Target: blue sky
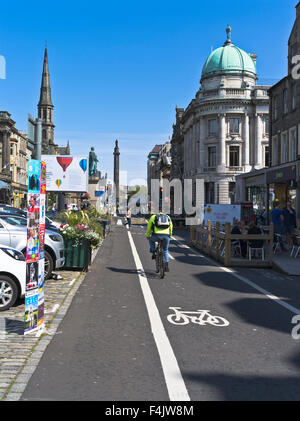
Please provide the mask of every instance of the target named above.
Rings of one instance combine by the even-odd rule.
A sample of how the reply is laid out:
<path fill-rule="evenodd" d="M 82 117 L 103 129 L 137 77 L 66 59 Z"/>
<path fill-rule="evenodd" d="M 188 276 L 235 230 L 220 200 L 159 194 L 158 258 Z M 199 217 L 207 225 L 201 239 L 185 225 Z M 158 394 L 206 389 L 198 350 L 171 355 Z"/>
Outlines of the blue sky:
<path fill-rule="evenodd" d="M 64 145 L 69 139 L 73 155 L 87 155 L 91 146 L 95 147 L 99 162 L 98 169 L 113 176 L 113 151 L 115 138 L 119 140 L 121 170 L 128 170 L 128 178 L 146 178 L 147 155 L 155 144 L 167 141 L 172 132 L 172 125 L 175 119 L 175 106 L 186 108 L 198 89 L 202 67 L 211 50 L 223 45 L 226 38 L 225 28 L 229 23 L 232 28 L 232 42 L 247 52 L 254 52 L 258 55 L 257 68 L 260 83 L 274 83 L 287 74 L 287 43 L 295 17 L 297 0 L 241 0 L 141 1 L 58 1 L 44 2 L 33 0 L 29 2 L 19 1 L 1 3 L 0 54 L 6 58 L 6 80 L 0 79 L 0 109 L 11 113 L 18 129 L 27 131 L 27 113 L 36 115 L 39 96 L 45 40 L 47 40 L 49 63 L 54 110 L 55 142 Z"/>

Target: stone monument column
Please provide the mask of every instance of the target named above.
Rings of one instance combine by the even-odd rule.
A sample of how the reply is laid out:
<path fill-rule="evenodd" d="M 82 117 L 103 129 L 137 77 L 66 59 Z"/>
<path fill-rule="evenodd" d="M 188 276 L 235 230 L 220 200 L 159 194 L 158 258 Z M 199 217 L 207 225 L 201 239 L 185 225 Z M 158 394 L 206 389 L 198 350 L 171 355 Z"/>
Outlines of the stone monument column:
<path fill-rule="evenodd" d="M 114 154 L 113 152 L 114 158 L 114 180 L 116 192 L 115 196 L 116 198 L 116 208 L 117 214 L 119 211 L 119 167 L 119 158 L 120 154 L 118 144 L 118 140 L 116 140 L 115 143 Z"/>

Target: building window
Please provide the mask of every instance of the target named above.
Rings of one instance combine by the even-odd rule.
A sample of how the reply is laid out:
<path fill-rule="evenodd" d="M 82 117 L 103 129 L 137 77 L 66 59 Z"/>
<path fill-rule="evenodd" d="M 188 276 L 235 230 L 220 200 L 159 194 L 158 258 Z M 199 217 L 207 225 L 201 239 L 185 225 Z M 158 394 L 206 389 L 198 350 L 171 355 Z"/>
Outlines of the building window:
<path fill-rule="evenodd" d="M 239 134 L 239 119 L 237 118 L 230 118 L 229 121 L 229 130 L 230 134 Z"/>
<path fill-rule="evenodd" d="M 270 165 L 270 161 L 269 146 L 265 146 L 265 151 L 264 155 L 265 159 L 265 163 L 264 165 L 265 167 L 269 167 Z"/>
<path fill-rule="evenodd" d="M 296 128 L 290 130 L 290 137 L 289 135 L 290 141 L 290 146 L 289 151 L 290 161 L 292 161 L 296 160 L 296 153 L 297 141 L 296 132 Z"/>
<path fill-rule="evenodd" d="M 293 84 L 292 89 L 292 110 L 295 110 L 296 108 L 296 84 Z"/>
<path fill-rule="evenodd" d="M 209 120 L 208 125 L 209 123 L 209 135 L 215 135 L 217 131 L 217 124 L 216 119 L 211 119 L 213 120 Z"/>
<path fill-rule="evenodd" d="M 216 146 L 211 146 L 213 147 L 208 147 L 208 167 L 215 167 L 216 165 Z"/>
<path fill-rule="evenodd" d="M 288 90 L 286 89 L 284 89 L 283 94 L 283 111 L 285 115 L 288 111 Z"/>
<path fill-rule="evenodd" d="M 13 155 L 14 153 L 14 147 L 13 143 L 11 143 L 10 148 L 10 155 Z"/>
<path fill-rule="evenodd" d="M 230 146 L 229 149 L 229 166 L 232 167 L 239 167 L 239 146 Z"/>
<path fill-rule="evenodd" d="M 289 154 L 288 139 L 286 131 L 285 133 L 282 133 L 281 140 L 281 163 L 285 163 L 288 162 L 289 158 Z"/>
<path fill-rule="evenodd" d="M 214 182 L 205 182 L 205 203 L 208 204 L 214 204 L 215 202 L 214 196 L 215 197 L 214 191 L 215 187 Z"/>
<path fill-rule="evenodd" d="M 278 163 L 278 136 L 274 136 L 272 140 L 272 165 L 277 165 Z"/>
<path fill-rule="evenodd" d="M 43 111 L 43 119 L 46 120 L 47 118 L 47 111 L 45 108 Z"/>
<path fill-rule="evenodd" d="M 234 204 L 235 202 L 236 183 L 234 182 L 229 182 L 229 200 L 230 204 Z"/>
<path fill-rule="evenodd" d="M 276 97 L 278 96 L 274 97 L 273 104 L 274 116 L 274 120 L 277 120 L 278 116 L 278 97 Z"/>
<path fill-rule="evenodd" d="M 265 125 L 264 123 L 265 134 L 268 135 L 269 133 L 269 118 L 265 118 Z"/>

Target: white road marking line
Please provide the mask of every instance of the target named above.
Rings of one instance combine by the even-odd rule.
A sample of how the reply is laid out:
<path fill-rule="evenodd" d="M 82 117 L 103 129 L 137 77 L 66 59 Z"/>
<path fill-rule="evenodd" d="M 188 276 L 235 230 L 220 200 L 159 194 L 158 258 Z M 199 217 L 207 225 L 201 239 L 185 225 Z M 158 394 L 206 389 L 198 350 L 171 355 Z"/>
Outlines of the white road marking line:
<path fill-rule="evenodd" d="M 269 299 L 273 300 L 290 311 L 295 314 L 300 314 L 300 310 L 293 306 L 281 300 L 281 299 L 270 292 L 261 287 L 250 280 L 241 275 L 240 275 L 233 270 L 227 267 L 224 267 L 220 265 L 216 262 L 206 256 L 201 255 L 201 254 L 196 251 L 195 252 L 195 253 L 209 262 L 215 266 L 216 266 L 226 272 L 230 273 L 237 278 L 263 294 L 269 298 Z M 182 244 L 180 241 L 173 237 L 171 238 L 178 242 Z M 189 245 L 188 248 L 189 248 L 194 251 Z"/>
<path fill-rule="evenodd" d="M 191 401 L 183 379 L 181 373 L 179 366 L 168 338 L 161 320 L 160 315 L 150 288 L 140 259 L 130 232 L 128 232 L 129 241 L 136 266 L 140 283 L 149 317 L 152 332 L 158 351 L 169 395 L 170 401 Z"/>
<path fill-rule="evenodd" d="M 175 260 L 175 259 L 169 252 L 168 255 L 169 253 L 169 257 L 171 260 Z"/>
<path fill-rule="evenodd" d="M 69 286 L 72 286 L 76 280 L 76 278 L 74 278 L 69 284 Z"/>

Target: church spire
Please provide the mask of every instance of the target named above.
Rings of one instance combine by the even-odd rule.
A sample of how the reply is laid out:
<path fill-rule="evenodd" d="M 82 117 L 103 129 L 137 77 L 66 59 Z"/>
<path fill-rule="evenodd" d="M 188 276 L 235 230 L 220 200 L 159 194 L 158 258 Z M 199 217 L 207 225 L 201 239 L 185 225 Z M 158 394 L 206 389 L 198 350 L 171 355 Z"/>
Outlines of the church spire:
<path fill-rule="evenodd" d="M 53 113 L 53 106 L 51 98 L 50 78 L 48 60 L 47 47 L 45 47 L 42 78 L 40 93 L 40 99 L 38 105 L 38 116 L 42 121 L 42 154 L 55 154 L 55 150 L 56 146 L 54 143 L 54 134 Z"/>
<path fill-rule="evenodd" d="M 45 48 L 44 59 L 43 68 L 42 81 L 41 85 L 39 106 L 53 106 L 51 98 L 50 78 L 48 60 L 47 47 Z"/>

